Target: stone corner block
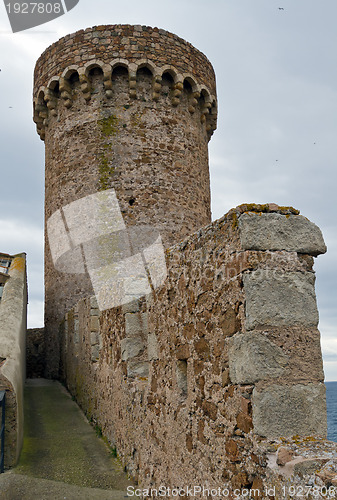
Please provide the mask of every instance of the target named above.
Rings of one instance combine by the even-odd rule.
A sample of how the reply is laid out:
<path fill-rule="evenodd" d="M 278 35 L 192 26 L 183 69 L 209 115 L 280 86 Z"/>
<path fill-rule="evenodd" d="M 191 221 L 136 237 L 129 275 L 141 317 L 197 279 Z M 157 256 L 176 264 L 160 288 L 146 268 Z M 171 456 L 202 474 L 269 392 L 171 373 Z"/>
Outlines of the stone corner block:
<path fill-rule="evenodd" d="M 269 340 L 263 333 L 253 332 L 245 334 L 239 333 L 229 339 L 229 374 L 231 381 L 235 384 L 252 384 L 260 380 L 275 378 L 283 375 L 289 360 L 288 356 L 283 352 L 281 348 Z"/>
<path fill-rule="evenodd" d="M 259 327 L 278 326 L 288 326 L 301 325 L 307 327 L 317 327 L 319 318 L 316 301 L 315 288 L 315 275 L 310 272 L 285 272 L 269 269 L 261 270 L 263 269 L 244 274 L 243 279 L 244 288 L 246 299 L 246 328 L 249 330 Z"/>
<path fill-rule="evenodd" d="M 254 433 L 261 436 L 268 438 L 291 437 L 297 435 L 302 436 L 319 436 L 326 437 L 327 433 L 327 419 L 326 408 L 325 387 L 323 383 L 308 383 L 310 384 L 284 385 L 273 384 L 263 389 L 254 388 L 252 397 Z"/>
<path fill-rule="evenodd" d="M 241 245 L 243 250 L 283 250 L 296 252 L 315 256 L 325 253 L 327 249 L 320 228 L 303 216 L 297 215 L 284 215 L 277 213 L 253 213 L 251 212 L 242 214 L 239 219 L 239 225 Z"/>

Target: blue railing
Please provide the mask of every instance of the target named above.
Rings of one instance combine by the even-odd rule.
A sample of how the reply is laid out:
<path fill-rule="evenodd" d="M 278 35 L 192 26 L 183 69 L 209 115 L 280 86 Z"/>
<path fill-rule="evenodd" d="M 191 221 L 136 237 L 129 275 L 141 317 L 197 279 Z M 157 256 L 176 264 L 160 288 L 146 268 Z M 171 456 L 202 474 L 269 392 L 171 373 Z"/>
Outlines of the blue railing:
<path fill-rule="evenodd" d="M 0 454 L 0 473 L 4 473 L 4 453 L 5 431 L 5 409 L 6 395 L 6 391 L 2 390 L 4 391 L 0 391 L 0 407 L 2 407 L 2 415 L 1 419 L 0 436 L 1 443 Z"/>

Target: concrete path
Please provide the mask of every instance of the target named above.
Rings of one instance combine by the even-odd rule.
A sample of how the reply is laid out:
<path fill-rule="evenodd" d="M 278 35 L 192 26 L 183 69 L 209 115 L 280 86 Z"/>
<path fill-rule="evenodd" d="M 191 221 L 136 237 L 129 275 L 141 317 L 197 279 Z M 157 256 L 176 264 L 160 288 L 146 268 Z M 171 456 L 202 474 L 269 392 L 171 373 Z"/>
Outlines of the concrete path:
<path fill-rule="evenodd" d="M 80 409 L 60 383 L 41 379 L 32 379 L 27 381 L 25 392 L 25 434 L 23 448 L 18 466 L 13 470 L 0 475 L 0 499 L 9 500 L 107 500 L 121 500 L 127 498 L 126 487 L 134 483 L 129 481 L 119 460 L 115 458 L 102 440 L 97 437 L 94 430 L 87 421 Z"/>

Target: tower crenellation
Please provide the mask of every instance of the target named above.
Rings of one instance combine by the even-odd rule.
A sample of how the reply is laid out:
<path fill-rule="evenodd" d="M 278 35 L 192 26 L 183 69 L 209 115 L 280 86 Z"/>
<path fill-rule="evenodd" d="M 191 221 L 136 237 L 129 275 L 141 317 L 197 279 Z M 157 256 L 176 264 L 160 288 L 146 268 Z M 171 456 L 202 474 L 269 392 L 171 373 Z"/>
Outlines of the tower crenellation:
<path fill-rule="evenodd" d="M 217 114 L 215 79 L 213 69 L 207 58 L 186 41 L 166 31 L 142 26 L 116 25 L 118 26 L 101 26 L 80 31 L 62 38 L 43 53 L 37 63 L 35 73 L 34 100 L 34 117 L 40 137 L 43 141 L 50 117 L 56 117 L 58 105 L 62 102 L 67 109 L 71 108 L 74 96 L 73 75 L 77 76 L 85 102 L 90 102 L 93 92 L 91 75 L 96 68 L 101 71 L 106 98 L 113 98 L 113 75 L 115 68 L 124 67 L 128 73 L 130 98 L 137 99 L 137 72 L 142 68 L 147 68 L 151 74 L 152 82 L 152 100 L 159 101 L 161 96 L 163 79 L 168 73 L 172 78 L 170 93 L 172 106 L 179 106 L 182 92 L 189 91 L 188 110 L 192 115 L 199 108 L 201 122 L 205 124 L 209 138 L 215 130 Z"/>

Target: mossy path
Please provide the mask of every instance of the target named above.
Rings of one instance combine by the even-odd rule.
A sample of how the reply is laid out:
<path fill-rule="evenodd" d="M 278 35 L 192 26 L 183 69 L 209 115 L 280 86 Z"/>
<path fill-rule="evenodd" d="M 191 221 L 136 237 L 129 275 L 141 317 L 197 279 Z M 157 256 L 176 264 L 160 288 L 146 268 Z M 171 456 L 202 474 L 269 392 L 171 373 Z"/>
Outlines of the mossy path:
<path fill-rule="evenodd" d="M 49 381 L 42 379 L 33 379 L 27 381 L 25 389 L 25 412 L 24 443 L 19 463 L 11 475 L 13 479 L 21 484 L 23 476 L 47 480 L 57 488 L 58 482 L 64 483 L 86 489 L 90 488 L 106 490 L 112 490 L 110 497 L 105 490 L 106 498 L 116 498 L 117 489 L 120 494 L 119 498 L 126 498 L 126 487 L 131 483 L 128 479 L 119 460 L 113 456 L 102 440 L 98 438 L 94 430 L 87 421 L 79 408 L 61 384 L 56 381 Z M 98 498 L 93 491 L 92 498 Z M 87 492 L 83 498 L 90 498 Z M 72 495 L 65 498 L 73 498 Z M 58 498 L 52 496 L 48 498 Z"/>

